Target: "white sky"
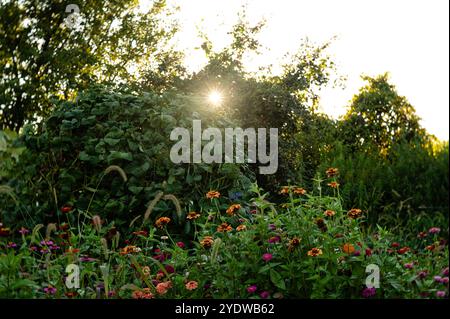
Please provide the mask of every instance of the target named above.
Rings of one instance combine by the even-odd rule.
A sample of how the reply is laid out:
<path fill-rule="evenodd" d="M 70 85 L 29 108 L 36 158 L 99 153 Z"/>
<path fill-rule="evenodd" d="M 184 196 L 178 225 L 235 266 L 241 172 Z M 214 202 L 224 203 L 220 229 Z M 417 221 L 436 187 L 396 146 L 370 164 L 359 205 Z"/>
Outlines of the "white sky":
<path fill-rule="evenodd" d="M 199 27 L 208 34 L 214 44 L 219 48 L 229 43 L 228 32 L 237 19 L 237 14 L 243 5 L 247 4 L 247 14 L 250 21 L 255 23 L 265 17 L 267 23 L 259 38 L 266 49 L 259 58 L 248 62 L 248 68 L 254 71 L 259 65 L 278 64 L 285 53 L 295 51 L 301 39 L 307 37 L 313 42 L 321 43 L 337 36 L 329 52 L 337 65 L 339 74 L 347 76 L 346 88 L 327 88 L 322 93 L 322 107 L 325 112 L 335 117 L 342 115 L 348 102 L 363 84 L 360 78 L 361 73 L 373 76 L 389 71 L 391 75 L 391 82 L 396 85 L 400 94 L 406 96 L 422 119 L 422 125 L 431 133 L 442 139 L 449 139 L 449 0 L 263 0 L 168 0 L 169 4 L 180 6 L 179 18 L 182 28 L 179 38 L 180 47 L 187 50 L 188 54 L 186 61 L 189 67 L 194 70 L 205 62 L 202 50 L 194 50 L 202 43 L 197 37 Z"/>

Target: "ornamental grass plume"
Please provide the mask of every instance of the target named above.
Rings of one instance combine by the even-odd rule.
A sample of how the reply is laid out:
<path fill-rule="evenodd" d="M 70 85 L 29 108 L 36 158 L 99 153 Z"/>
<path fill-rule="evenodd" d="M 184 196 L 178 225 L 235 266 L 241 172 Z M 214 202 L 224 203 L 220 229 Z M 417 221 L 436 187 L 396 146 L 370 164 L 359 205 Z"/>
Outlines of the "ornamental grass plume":
<path fill-rule="evenodd" d="M 124 182 L 127 182 L 127 176 L 125 172 L 120 166 L 114 165 L 110 165 L 105 169 L 104 174 L 106 175 L 114 171 L 118 172 L 121 177 L 122 178 Z"/>

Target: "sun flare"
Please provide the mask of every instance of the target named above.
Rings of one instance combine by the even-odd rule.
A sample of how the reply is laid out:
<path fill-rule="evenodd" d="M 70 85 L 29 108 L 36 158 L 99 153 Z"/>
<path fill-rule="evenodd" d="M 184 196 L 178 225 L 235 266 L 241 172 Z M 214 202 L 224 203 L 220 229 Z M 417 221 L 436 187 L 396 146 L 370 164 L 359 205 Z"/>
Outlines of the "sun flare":
<path fill-rule="evenodd" d="M 221 105 L 223 101 L 223 97 L 221 93 L 215 90 L 213 91 L 211 91 L 208 95 L 208 100 L 212 105 L 217 106 Z"/>

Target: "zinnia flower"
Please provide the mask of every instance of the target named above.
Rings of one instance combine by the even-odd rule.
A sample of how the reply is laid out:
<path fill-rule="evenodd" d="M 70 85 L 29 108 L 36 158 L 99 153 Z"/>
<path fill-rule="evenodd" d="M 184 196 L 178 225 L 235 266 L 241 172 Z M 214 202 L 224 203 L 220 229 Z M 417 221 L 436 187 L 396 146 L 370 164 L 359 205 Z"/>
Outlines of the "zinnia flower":
<path fill-rule="evenodd" d="M 238 226 L 237 225 L 236 229 L 238 232 L 243 231 L 245 231 L 247 228 L 247 226 L 243 224 L 242 224 Z"/>
<path fill-rule="evenodd" d="M 61 212 L 66 213 L 67 213 L 71 212 L 73 208 L 70 206 L 65 206 L 61 208 Z"/>
<path fill-rule="evenodd" d="M 120 253 L 121 255 L 125 255 L 134 253 L 138 253 L 142 250 L 136 246 L 130 245 L 123 248 L 122 248 Z"/>
<path fill-rule="evenodd" d="M 365 255 L 369 257 L 372 255 L 372 250 L 370 248 L 366 248 L 365 251 Z"/>
<path fill-rule="evenodd" d="M 194 220 L 200 217 L 201 215 L 199 213 L 195 212 L 189 212 L 186 217 L 189 220 Z"/>
<path fill-rule="evenodd" d="M 198 285 L 199 284 L 195 281 L 190 281 L 185 284 L 186 289 L 192 291 L 190 290 L 194 290 L 197 289 Z"/>
<path fill-rule="evenodd" d="M 168 224 L 171 220 L 170 218 L 166 217 L 160 217 L 155 223 L 155 225 L 156 227 L 161 229 L 162 228 Z"/>
<path fill-rule="evenodd" d="M 210 248 L 214 242 L 214 241 L 213 237 L 209 236 L 205 236 L 200 242 L 200 243 L 203 248 Z"/>
<path fill-rule="evenodd" d="M 25 235 L 29 233 L 30 231 L 27 229 L 23 227 L 21 227 L 21 228 L 18 232 L 23 235 Z"/>
<path fill-rule="evenodd" d="M 307 252 L 307 255 L 312 257 L 316 257 L 323 254 L 322 250 L 319 248 L 313 248 Z"/>
<path fill-rule="evenodd" d="M 338 188 L 340 184 L 336 182 L 333 181 L 333 182 L 328 183 L 327 185 L 332 188 L 336 189 Z"/>
<path fill-rule="evenodd" d="M 44 288 L 43 291 L 47 294 L 53 295 L 56 294 L 57 290 L 56 288 L 51 286 L 48 286 Z"/>
<path fill-rule="evenodd" d="M 440 276 L 434 276 L 433 279 L 435 282 L 441 283 L 442 277 Z"/>
<path fill-rule="evenodd" d="M 299 246 L 300 242 L 300 239 L 295 237 L 289 241 L 288 250 L 288 251 L 292 252 L 295 248 Z"/>
<path fill-rule="evenodd" d="M 212 190 L 206 193 L 206 198 L 211 199 L 215 198 L 219 198 L 221 194 L 219 193 L 221 192 L 216 191 L 212 191 Z"/>
<path fill-rule="evenodd" d="M 270 297 L 270 293 L 267 291 L 263 291 L 260 293 L 260 297 L 263 299 L 266 299 Z"/>
<path fill-rule="evenodd" d="M 441 298 L 445 297 L 446 293 L 445 291 L 437 291 L 436 294 L 437 297 Z"/>
<path fill-rule="evenodd" d="M 405 253 L 410 251 L 410 248 L 408 247 L 404 247 L 400 249 L 399 248 L 398 252 L 400 255 L 405 254 Z"/>
<path fill-rule="evenodd" d="M 437 227 L 434 227 L 430 228 L 428 232 L 431 234 L 435 234 L 439 233 L 441 229 Z"/>
<path fill-rule="evenodd" d="M 449 274 L 449 267 L 446 267 L 446 268 L 442 270 L 442 274 L 445 276 L 448 276 Z"/>
<path fill-rule="evenodd" d="M 235 213 L 236 212 L 240 209 L 241 209 L 241 205 L 239 204 L 234 204 L 230 206 L 226 211 L 227 214 L 231 216 L 233 216 Z"/>
<path fill-rule="evenodd" d="M 281 241 L 281 237 L 279 236 L 274 236 L 268 239 L 268 243 L 272 243 L 271 244 L 280 242 Z"/>
<path fill-rule="evenodd" d="M 362 296 L 365 298 L 369 298 L 375 296 L 376 294 L 376 289 L 374 287 L 370 288 L 366 287 L 367 288 L 364 288 L 362 292 Z"/>
<path fill-rule="evenodd" d="M 257 286 L 255 285 L 250 285 L 252 286 L 247 287 L 247 292 L 250 293 L 255 293 L 257 290 Z"/>
<path fill-rule="evenodd" d="M 185 244 L 184 243 L 180 241 L 181 242 L 177 242 L 176 244 L 179 248 L 184 249 L 185 248 Z"/>
<path fill-rule="evenodd" d="M 273 255 L 269 253 L 265 253 L 264 255 L 263 253 L 262 259 L 266 262 L 270 261 L 273 257 Z"/>
<path fill-rule="evenodd" d="M 288 194 L 289 192 L 289 187 L 282 187 L 279 193 L 282 194 Z"/>
<path fill-rule="evenodd" d="M 350 254 L 354 253 L 355 249 L 354 245 L 351 244 L 351 243 L 347 243 L 343 245 L 342 249 L 344 253 Z"/>
<path fill-rule="evenodd" d="M 171 281 L 167 281 L 167 282 L 158 283 L 156 286 L 156 290 L 158 294 L 162 295 L 166 293 L 172 287 L 172 283 Z"/>
<path fill-rule="evenodd" d="M 306 190 L 303 188 L 299 187 L 295 187 L 293 191 L 294 193 L 295 194 L 300 195 L 304 195 L 306 194 Z"/>
<path fill-rule="evenodd" d="M 220 232 L 227 232 L 232 231 L 232 227 L 228 224 L 227 223 L 223 223 L 217 227 L 217 231 Z"/>
<path fill-rule="evenodd" d="M 410 262 L 412 263 L 405 263 L 404 266 L 406 269 L 413 269 L 414 265 L 414 263 Z"/>
<path fill-rule="evenodd" d="M 426 271 L 420 271 L 418 274 L 418 278 L 423 279 L 428 275 L 428 272 Z"/>
<path fill-rule="evenodd" d="M 420 232 L 417 237 L 422 239 L 426 237 L 427 235 L 427 233 L 425 232 Z"/>
<path fill-rule="evenodd" d="M 326 170 L 326 174 L 328 178 L 330 178 L 336 176 L 339 172 L 338 168 L 329 168 Z"/>
<path fill-rule="evenodd" d="M 362 214 L 362 213 L 361 209 L 353 208 L 348 212 L 348 217 L 354 219 L 355 219 L 359 218 Z"/>
<path fill-rule="evenodd" d="M 331 210 L 326 210 L 324 213 L 325 216 L 330 217 L 334 216 L 336 214 L 335 211 Z"/>

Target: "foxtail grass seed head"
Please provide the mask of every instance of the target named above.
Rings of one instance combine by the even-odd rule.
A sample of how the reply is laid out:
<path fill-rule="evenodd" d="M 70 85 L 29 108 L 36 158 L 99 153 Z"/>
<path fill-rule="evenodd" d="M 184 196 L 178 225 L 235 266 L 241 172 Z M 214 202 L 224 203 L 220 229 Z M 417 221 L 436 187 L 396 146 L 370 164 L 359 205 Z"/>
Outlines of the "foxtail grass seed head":
<path fill-rule="evenodd" d="M 108 166 L 105 170 L 104 174 L 106 175 L 114 171 L 118 172 L 119 174 L 122 178 L 124 182 L 127 182 L 127 176 L 124 170 L 119 166 L 115 165 Z"/>

